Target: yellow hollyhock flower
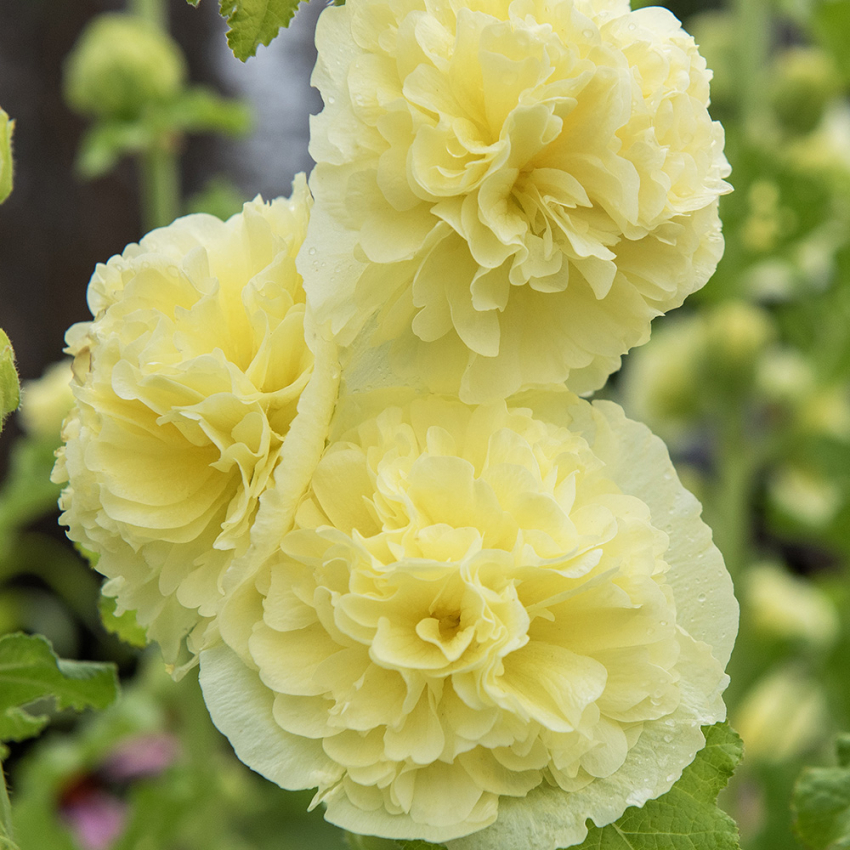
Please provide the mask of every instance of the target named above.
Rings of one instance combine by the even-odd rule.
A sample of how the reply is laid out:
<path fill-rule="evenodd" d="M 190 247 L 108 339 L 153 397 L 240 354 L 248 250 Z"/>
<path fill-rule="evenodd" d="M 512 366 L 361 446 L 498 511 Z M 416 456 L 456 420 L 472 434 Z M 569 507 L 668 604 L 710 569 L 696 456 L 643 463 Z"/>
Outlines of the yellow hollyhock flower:
<path fill-rule="evenodd" d="M 565 381 L 578 394 L 599 388 L 629 348 L 647 341 L 652 318 L 678 305 L 711 276 L 723 249 L 716 199 L 729 189 L 722 127 L 707 114 L 710 73 L 691 38 L 667 9 L 646 7 L 632 12 L 623 0 L 498 0 L 449 4 L 428 1 L 351 0 L 323 12 L 317 32 L 318 61 L 313 81 L 324 97 L 325 110 L 312 121 L 310 151 L 317 164 L 310 183 L 317 202 L 299 263 L 318 322 L 343 345 L 354 344 L 353 364 L 364 347 L 390 342 L 393 369 L 398 377 L 477 403 L 503 398 L 529 385 Z"/>
<path fill-rule="evenodd" d="M 693 497 L 681 487 L 662 442 L 608 401 L 591 405 L 566 392 L 526 394 L 523 399 L 475 407 L 442 397 L 402 398 L 379 392 L 341 402 L 327 447 L 295 516 L 295 525 L 257 574 L 228 599 L 220 614 L 224 642 L 201 652 L 201 682 L 211 715 L 246 764 L 287 789 L 317 787 L 329 820 L 356 833 L 449 843 L 451 850 L 489 850 L 494 847 L 562 848 L 583 841 L 588 817 L 600 826 L 668 790 L 704 743 L 700 727 L 724 718 L 725 669 L 736 633 L 738 611 L 728 574 Z"/>
<path fill-rule="evenodd" d="M 72 326 L 66 338 L 74 359 L 76 405 L 66 421 L 54 479 L 67 484 L 60 501 L 69 536 L 98 557 L 96 568 L 108 578 L 103 593 L 117 598 L 119 608 L 132 610 L 171 664 L 191 663 L 224 596 L 229 568 L 239 574 L 239 560 L 252 546 L 263 548 L 263 534 L 282 535 L 321 452 L 336 395 L 338 371 L 332 346 L 305 337 L 305 299 L 294 261 L 309 218 L 310 198 L 303 175 L 296 180 L 292 200 L 254 201 L 226 222 L 209 215 L 190 215 L 154 232 L 95 270 L 87 293 L 93 321 Z"/>

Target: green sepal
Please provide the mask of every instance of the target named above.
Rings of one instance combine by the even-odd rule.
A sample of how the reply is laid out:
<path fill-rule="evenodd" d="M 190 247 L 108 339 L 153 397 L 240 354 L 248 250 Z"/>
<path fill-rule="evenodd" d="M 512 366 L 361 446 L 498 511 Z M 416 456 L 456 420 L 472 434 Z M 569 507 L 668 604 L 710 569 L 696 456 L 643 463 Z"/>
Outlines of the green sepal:
<path fill-rule="evenodd" d="M 109 632 L 115 635 L 127 644 L 137 648 L 144 648 L 148 643 L 145 630 L 139 625 L 133 611 L 125 611 L 120 615 L 116 614 L 117 603 L 114 598 L 101 595 L 98 604 L 99 611 L 104 628 Z"/>

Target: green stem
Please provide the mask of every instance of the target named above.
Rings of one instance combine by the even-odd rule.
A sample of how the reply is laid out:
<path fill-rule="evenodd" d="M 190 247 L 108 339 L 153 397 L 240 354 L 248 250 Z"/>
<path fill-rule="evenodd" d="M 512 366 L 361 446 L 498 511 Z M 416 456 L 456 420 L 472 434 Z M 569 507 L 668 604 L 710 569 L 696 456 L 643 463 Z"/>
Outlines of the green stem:
<path fill-rule="evenodd" d="M 399 842 L 391 839 L 362 835 L 346 832 L 345 835 L 348 846 L 354 850 L 400 850 L 404 847 L 408 847 L 412 850 L 445 850 L 445 845 L 433 844 L 420 840 L 416 840 Z"/>
<path fill-rule="evenodd" d="M 170 224 L 179 214 L 180 206 L 180 181 L 178 157 L 174 150 L 174 141 L 169 135 L 163 134 L 152 147 L 140 157 L 142 218 L 145 231 Z"/>
<path fill-rule="evenodd" d="M 400 845 L 395 841 L 391 839 L 379 838 L 371 836 L 365 836 L 346 832 L 346 839 L 348 846 L 354 850 L 400 850 Z"/>
<path fill-rule="evenodd" d="M 129 11 L 136 15 L 145 19 L 158 28 L 163 30 L 167 30 L 167 10 L 164 0 L 129 0 L 128 5 Z"/>
<path fill-rule="evenodd" d="M 2 763 L 0 763 L 0 850 L 15 850 L 15 846 L 13 842 L 11 806 L 3 772 Z"/>
<path fill-rule="evenodd" d="M 751 559 L 751 503 L 756 476 L 768 451 L 766 445 L 761 445 L 750 438 L 746 424 L 746 404 L 741 400 L 731 400 L 722 412 L 718 430 L 719 437 L 717 471 L 711 502 L 707 507 L 709 523 L 713 529 L 715 541 L 723 556 L 730 574 L 734 577 L 739 576 Z"/>
<path fill-rule="evenodd" d="M 763 136 L 769 121 L 769 109 L 766 95 L 767 69 L 770 47 L 771 16 L 769 0 L 732 0 L 737 24 L 737 58 L 740 99 L 739 103 L 741 124 L 748 138 L 756 142 Z"/>
<path fill-rule="evenodd" d="M 180 175 L 175 140 L 171 134 L 163 132 L 140 158 L 141 201 L 144 231 L 169 224 L 177 217 L 180 211 Z M 169 31 L 166 0 L 128 0 L 129 10 L 164 32 Z"/>

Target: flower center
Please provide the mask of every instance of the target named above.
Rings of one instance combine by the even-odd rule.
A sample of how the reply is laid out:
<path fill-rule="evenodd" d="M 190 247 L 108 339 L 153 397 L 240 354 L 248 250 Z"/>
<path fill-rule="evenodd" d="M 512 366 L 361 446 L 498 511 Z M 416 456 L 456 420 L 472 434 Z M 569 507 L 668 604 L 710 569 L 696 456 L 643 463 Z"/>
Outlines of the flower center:
<path fill-rule="evenodd" d="M 440 613 L 436 619 L 438 620 L 440 636 L 442 640 L 449 640 L 455 636 L 460 625 L 461 620 L 461 616 L 459 612 L 444 613 Z"/>

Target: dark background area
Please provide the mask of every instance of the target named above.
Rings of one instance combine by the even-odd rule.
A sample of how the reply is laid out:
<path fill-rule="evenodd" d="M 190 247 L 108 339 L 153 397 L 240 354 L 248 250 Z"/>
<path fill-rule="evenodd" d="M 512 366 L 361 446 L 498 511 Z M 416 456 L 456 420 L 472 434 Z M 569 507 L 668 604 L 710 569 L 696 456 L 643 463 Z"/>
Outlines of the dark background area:
<path fill-rule="evenodd" d="M 0 0 L 0 104 L 16 122 L 14 149 L 16 167 L 14 192 L 0 210 L 0 323 L 13 342 L 22 379 L 38 378 L 45 366 L 61 357 L 67 326 L 89 318 L 85 300 L 86 286 L 96 263 L 103 262 L 142 236 L 135 163 L 125 159 L 110 175 L 87 183 L 74 174 L 74 158 L 86 122 L 67 107 L 62 98 L 62 65 L 86 22 L 98 13 L 123 9 L 125 4 L 116 0 Z M 254 113 L 254 133 L 246 139 L 200 136 L 189 137 L 181 154 L 183 198 L 190 198 L 217 175 L 224 175 L 249 199 L 260 193 L 266 198 L 289 193 L 292 176 L 312 165 L 307 150 L 309 113 L 321 108 L 321 99 L 308 83 L 315 56 L 311 37 L 321 1 L 301 10 L 291 30 L 284 31 L 274 43 L 243 65 L 230 54 L 216 0 L 204 0 L 194 9 L 183 0 L 170 0 L 170 27 L 188 59 L 190 82 L 207 84 L 225 95 L 247 99 Z M 3 441 L 4 450 L 12 441 L 12 432 Z"/>

